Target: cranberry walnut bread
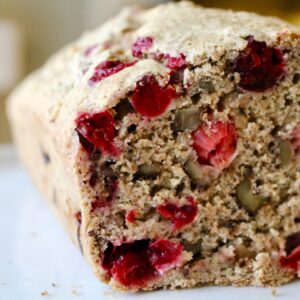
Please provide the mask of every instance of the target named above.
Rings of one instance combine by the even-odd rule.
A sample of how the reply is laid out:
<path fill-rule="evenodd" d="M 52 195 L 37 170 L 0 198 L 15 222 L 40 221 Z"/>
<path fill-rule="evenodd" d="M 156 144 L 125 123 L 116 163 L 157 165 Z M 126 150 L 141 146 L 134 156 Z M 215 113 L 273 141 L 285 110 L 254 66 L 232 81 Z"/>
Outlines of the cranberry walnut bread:
<path fill-rule="evenodd" d="M 150 290 L 160 288 L 190 287 L 208 284 L 274 286 L 288 282 L 300 275 L 300 30 L 280 20 L 248 13 L 203 8 L 187 2 L 165 4 L 149 10 L 134 8 L 124 10 L 119 16 L 65 48 L 49 60 L 44 67 L 27 78 L 9 98 L 8 111 L 16 144 L 21 158 L 36 184 L 51 204 L 99 278 L 119 290 Z"/>

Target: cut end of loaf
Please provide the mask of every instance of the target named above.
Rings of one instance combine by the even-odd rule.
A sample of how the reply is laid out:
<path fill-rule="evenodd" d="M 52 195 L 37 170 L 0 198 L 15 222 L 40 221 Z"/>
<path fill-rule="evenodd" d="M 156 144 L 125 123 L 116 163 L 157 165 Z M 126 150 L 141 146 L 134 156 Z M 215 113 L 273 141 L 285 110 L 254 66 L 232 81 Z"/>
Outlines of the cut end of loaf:
<path fill-rule="evenodd" d="M 291 48 L 286 48 L 277 41 L 271 46 L 250 36 L 245 38 L 248 44 L 231 60 L 225 57 L 220 61 L 210 62 L 214 72 L 204 77 L 196 75 L 202 68 L 190 65 L 181 53 L 177 58 L 166 55 L 157 55 L 153 58 L 170 68 L 168 76 L 162 79 L 153 74 L 142 77 L 131 91 L 114 106 L 104 111 L 84 115 L 75 121 L 76 129 L 81 147 L 79 152 L 90 166 L 89 171 L 85 173 L 90 204 L 90 212 L 96 225 L 92 230 L 100 272 L 115 285 L 125 289 L 149 289 L 162 286 L 165 280 L 170 287 L 199 285 L 211 283 L 275 285 L 293 277 L 298 268 L 299 239 L 291 251 L 284 252 L 285 237 L 282 233 L 274 236 L 272 230 L 279 233 L 284 225 L 280 219 L 289 218 L 279 213 L 291 199 L 298 162 L 298 115 L 289 120 L 291 107 L 298 112 L 297 104 L 294 100 L 287 105 L 285 101 L 290 89 L 296 89 L 295 76 L 296 60 L 291 57 L 299 55 Z M 254 269 L 261 252 L 276 265 L 278 275 L 270 274 L 270 279 L 258 279 Z M 151 36 L 136 40 L 132 47 L 134 56 L 140 60 L 148 58 L 142 51 L 148 50 L 155 41 Z M 263 263 L 261 268 L 269 272 L 270 265 Z M 97 160 L 92 159 L 94 152 L 100 153 Z M 196 78 L 196 82 L 189 83 L 190 78 Z M 174 277 L 178 282 L 167 280 Z M 265 217 L 272 225 L 264 222 Z M 160 81 L 168 82 L 162 86 Z"/>

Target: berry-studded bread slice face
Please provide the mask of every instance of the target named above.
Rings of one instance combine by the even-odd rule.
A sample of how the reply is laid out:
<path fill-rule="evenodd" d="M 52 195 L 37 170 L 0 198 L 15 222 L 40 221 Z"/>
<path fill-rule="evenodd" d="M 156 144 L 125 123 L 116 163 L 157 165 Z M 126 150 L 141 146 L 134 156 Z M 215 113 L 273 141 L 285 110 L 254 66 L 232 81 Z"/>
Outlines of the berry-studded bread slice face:
<path fill-rule="evenodd" d="M 299 275 L 300 267 L 300 108 L 299 104 L 300 84 L 299 62 L 300 54 L 300 38 L 298 30 L 279 20 L 247 13 L 208 9 L 184 2 L 162 5 L 150 10 L 132 8 L 124 11 L 116 18 L 97 30 L 87 34 L 50 60 L 43 69 L 26 81 L 10 99 L 10 114 L 15 137 L 22 157 L 42 191 L 49 197 L 50 191 L 56 190 L 56 209 L 69 226 L 78 245 L 100 279 L 121 290 L 150 290 L 160 288 L 192 287 L 205 284 L 274 286 L 287 282 Z M 48 159 L 38 167 L 31 156 L 38 151 L 31 151 L 37 144 Z M 33 135 L 32 124 L 40 124 L 40 129 Z"/>

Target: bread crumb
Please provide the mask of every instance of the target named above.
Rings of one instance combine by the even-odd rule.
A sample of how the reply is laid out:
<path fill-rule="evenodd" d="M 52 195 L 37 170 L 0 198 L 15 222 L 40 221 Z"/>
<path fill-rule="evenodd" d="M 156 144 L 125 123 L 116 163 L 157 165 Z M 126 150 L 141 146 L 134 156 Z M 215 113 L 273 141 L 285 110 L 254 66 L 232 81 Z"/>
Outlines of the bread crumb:
<path fill-rule="evenodd" d="M 115 299 L 116 299 L 114 291 L 110 290 L 106 290 L 108 291 L 104 291 L 103 294 L 105 297 L 108 297 L 114 300 Z"/>
<path fill-rule="evenodd" d="M 41 296 L 49 296 L 49 292 L 46 290 L 41 292 Z"/>
<path fill-rule="evenodd" d="M 272 296 L 276 296 L 277 294 L 277 288 L 276 287 L 272 287 L 271 290 L 271 292 Z"/>
<path fill-rule="evenodd" d="M 81 295 L 79 294 L 81 293 L 76 290 L 74 288 L 72 291 L 72 295 L 77 296 Z"/>

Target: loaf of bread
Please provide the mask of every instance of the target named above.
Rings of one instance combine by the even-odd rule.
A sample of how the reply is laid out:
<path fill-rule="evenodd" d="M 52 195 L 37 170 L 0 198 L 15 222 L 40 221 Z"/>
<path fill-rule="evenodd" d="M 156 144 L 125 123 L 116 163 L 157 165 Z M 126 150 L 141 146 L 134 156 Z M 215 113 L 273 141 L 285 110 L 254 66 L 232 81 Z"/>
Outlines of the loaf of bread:
<path fill-rule="evenodd" d="M 8 113 L 16 146 L 21 159 L 39 189 L 52 206 L 100 280 L 119 290 L 151 290 L 161 288 L 182 288 L 204 285 L 277 286 L 300 276 L 300 29 L 275 18 L 259 16 L 255 14 L 203 8 L 188 2 L 162 4 L 149 10 L 133 7 L 124 10 L 114 19 L 94 31 L 88 33 L 53 56 L 42 68 L 31 75 L 13 92 L 8 101 Z"/>

